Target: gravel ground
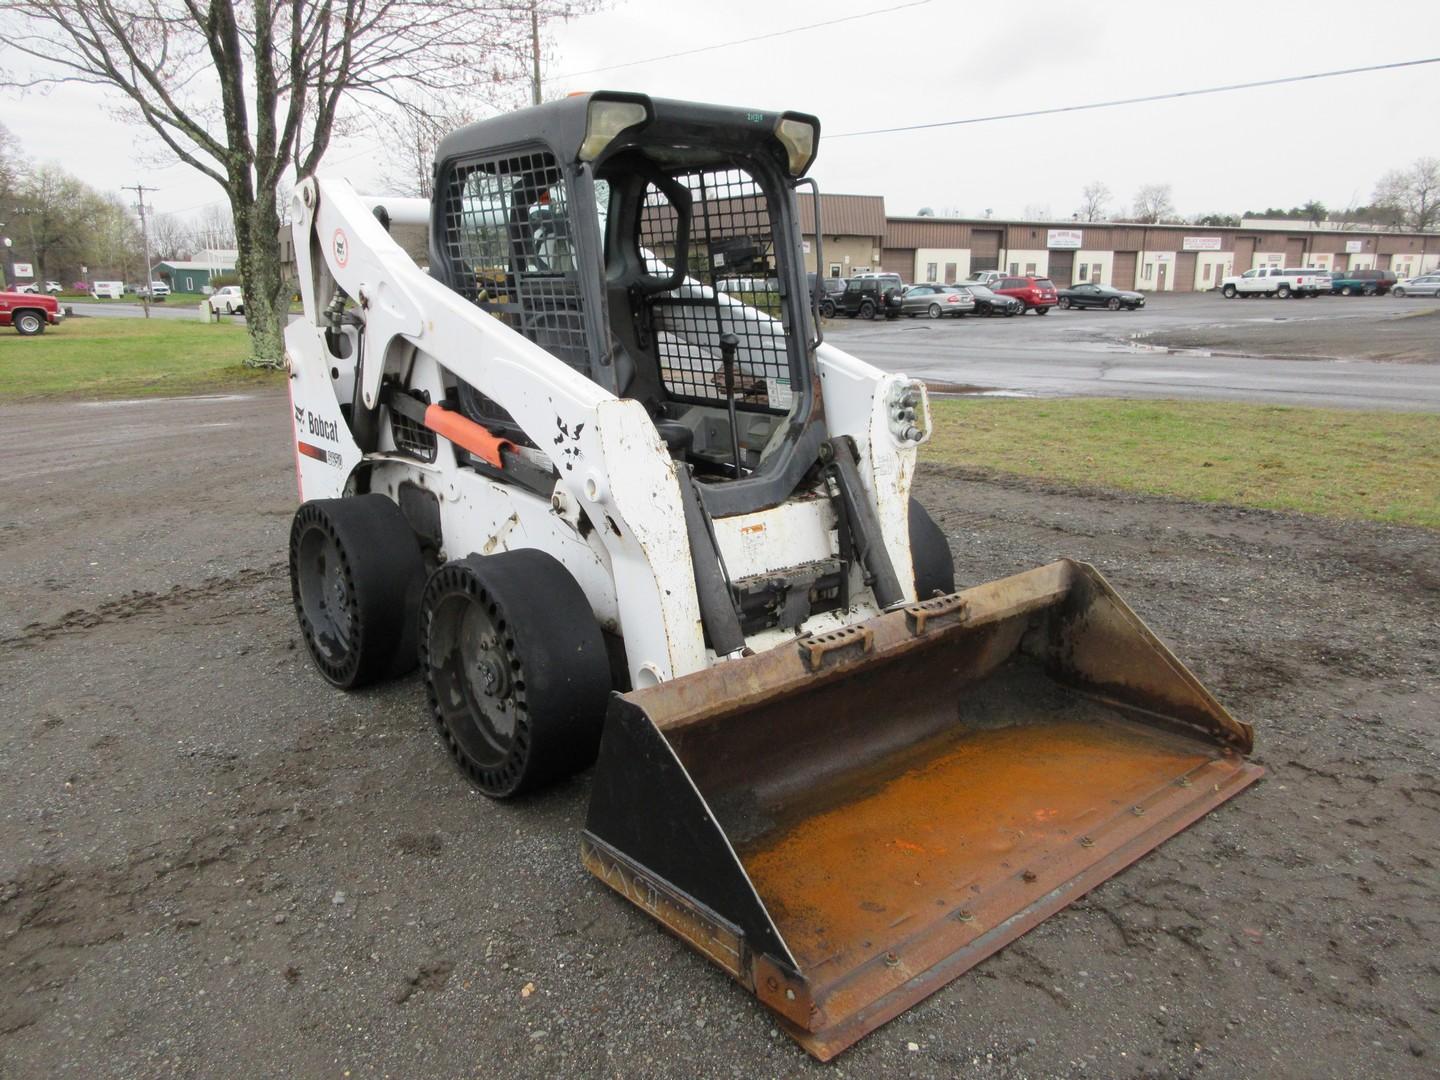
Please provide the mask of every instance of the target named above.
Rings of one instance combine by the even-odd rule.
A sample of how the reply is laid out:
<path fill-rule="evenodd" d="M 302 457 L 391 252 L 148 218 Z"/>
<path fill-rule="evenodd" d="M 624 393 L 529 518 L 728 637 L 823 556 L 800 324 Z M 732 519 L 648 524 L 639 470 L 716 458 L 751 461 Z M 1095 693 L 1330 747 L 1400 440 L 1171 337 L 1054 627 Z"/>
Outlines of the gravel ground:
<path fill-rule="evenodd" d="M 576 853 L 589 776 L 513 805 L 491 804 L 461 780 L 431 732 L 416 678 L 352 696 L 333 691 L 310 670 L 294 627 L 281 553 L 295 494 L 284 396 L 0 409 L 0 709 L 0 769 L 0 1076 L 788 1076 L 1173 1077 L 1438 1075 L 1440 801 L 1436 726 L 1440 684 L 1440 548 L 1431 532 L 1099 493 L 930 469 L 918 487 L 953 542 L 962 583 L 974 583 L 1067 555 L 1092 561 L 1225 702 L 1256 727 L 1266 779 L 825 1067 L 776 1033 L 764 1010 L 719 972 L 585 874 Z"/>

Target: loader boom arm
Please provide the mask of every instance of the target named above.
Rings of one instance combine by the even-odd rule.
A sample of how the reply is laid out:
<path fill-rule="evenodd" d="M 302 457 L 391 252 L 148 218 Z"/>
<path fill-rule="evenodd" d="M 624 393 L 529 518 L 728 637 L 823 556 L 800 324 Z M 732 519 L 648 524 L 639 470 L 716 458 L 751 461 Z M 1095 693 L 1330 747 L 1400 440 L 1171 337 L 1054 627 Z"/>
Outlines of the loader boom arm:
<path fill-rule="evenodd" d="M 436 374 L 432 394 L 444 393 L 444 372 L 466 382 L 502 406 L 526 432 L 553 434 L 537 441 L 557 469 L 557 487 L 597 525 L 609 558 L 634 680 L 647 684 L 703 668 L 706 662 L 680 492 L 674 465 L 642 405 L 611 394 L 424 272 L 391 237 L 374 214 L 375 200 L 359 196 L 345 180 L 311 178 L 297 186 L 292 207 L 296 260 L 305 316 L 286 331 L 291 380 L 306 379 L 312 400 L 324 384 L 338 426 L 345 426 L 330 373 L 336 365 L 355 368 L 358 408 L 380 410 L 382 381 L 430 361 Z M 338 292 L 351 299 L 362 324 L 357 357 L 338 359 L 327 344 L 325 311 Z M 346 463 L 351 470 L 365 457 L 355 447 Z"/>

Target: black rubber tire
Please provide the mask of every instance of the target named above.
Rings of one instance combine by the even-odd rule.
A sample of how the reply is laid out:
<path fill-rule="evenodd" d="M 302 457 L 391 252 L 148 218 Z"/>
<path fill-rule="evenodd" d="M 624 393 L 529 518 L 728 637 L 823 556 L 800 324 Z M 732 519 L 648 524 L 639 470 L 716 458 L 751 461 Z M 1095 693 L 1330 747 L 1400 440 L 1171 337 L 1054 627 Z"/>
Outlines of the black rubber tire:
<path fill-rule="evenodd" d="M 941 318 L 943 311 L 939 305 L 932 303 L 927 309 L 927 317 L 933 320 Z"/>
<path fill-rule="evenodd" d="M 1048 306 L 1037 306 L 1035 310 L 1037 314 L 1042 316 L 1047 315 L 1050 309 Z"/>
<path fill-rule="evenodd" d="M 911 495 L 908 510 L 908 523 L 913 571 L 917 598 L 923 600 L 955 591 L 955 580 L 953 556 L 944 533 L 918 500 Z"/>
<path fill-rule="evenodd" d="M 1069 309 L 1072 305 L 1072 301 L 1067 297 L 1060 297 L 1057 302 L 1057 306 L 1063 309 Z"/>
<path fill-rule="evenodd" d="M 833 301 L 826 300 L 821 302 L 820 307 L 820 313 L 822 317 L 829 318 L 834 318 L 836 311 Z"/>
<path fill-rule="evenodd" d="M 1285 285 L 1280 285 L 1276 291 L 1275 295 L 1280 299 L 1289 299 L 1291 296 L 1291 290 L 1289 286 Z"/>
<path fill-rule="evenodd" d="M 1121 305 L 1121 300 L 1117 297 L 1111 297 L 1107 303 L 1107 308 L 1112 311 L 1116 311 L 1120 309 Z"/>
<path fill-rule="evenodd" d="M 1023 309 L 1018 311 L 1015 308 L 1007 306 L 1005 310 L 1005 317 L 1013 317 L 1014 315 L 1023 313 Z"/>
<path fill-rule="evenodd" d="M 24 309 L 13 314 L 12 321 L 17 333 L 23 336 L 35 336 L 43 333 L 46 327 L 46 320 L 44 315 L 29 309 Z"/>
<path fill-rule="evenodd" d="M 384 495 L 370 494 L 346 498 L 310 501 L 301 505 L 292 520 L 289 549 L 292 599 L 303 637 L 317 668 L 330 684 L 348 690 L 407 673 L 416 666 L 419 599 L 425 583 L 425 569 L 419 541 L 398 506 Z"/>
<path fill-rule="evenodd" d="M 1353 295 L 1354 289 L 1350 286 L 1343 286 L 1340 290 L 1340 295 L 1347 297 Z"/>
<path fill-rule="evenodd" d="M 1232 299 L 1236 297 L 1238 293 L 1237 289 L 1232 285 L 1228 285 L 1221 288 L 1222 296 L 1227 299 Z"/>
<path fill-rule="evenodd" d="M 1406 294 L 1406 290 L 1402 287 L 1395 287 L 1390 290 L 1390 295 L 1397 297 L 1404 297 Z"/>
<path fill-rule="evenodd" d="M 873 320 L 876 315 L 876 308 L 872 301 L 867 300 L 862 302 L 858 310 L 859 316 L 867 320 Z"/>
<path fill-rule="evenodd" d="M 420 653 L 430 710 L 442 740 L 463 773 L 487 796 L 504 799 L 555 782 L 590 765 L 596 757 L 612 682 L 605 642 L 583 591 L 563 565 L 551 555 L 533 548 L 484 556 L 473 555 L 445 564 L 430 577 L 421 602 Z"/>

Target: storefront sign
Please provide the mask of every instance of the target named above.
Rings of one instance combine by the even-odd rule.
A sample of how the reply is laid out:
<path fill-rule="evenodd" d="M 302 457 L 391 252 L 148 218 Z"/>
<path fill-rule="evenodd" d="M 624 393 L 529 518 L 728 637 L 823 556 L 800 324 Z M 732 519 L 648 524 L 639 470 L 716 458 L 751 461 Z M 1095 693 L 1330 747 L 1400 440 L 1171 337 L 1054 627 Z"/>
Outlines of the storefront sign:
<path fill-rule="evenodd" d="M 1364 249 L 1364 240 L 1347 240 L 1345 243 L 1345 253 L 1361 253 Z"/>
<path fill-rule="evenodd" d="M 1149 255 L 1156 263 L 1170 263 L 1174 261 L 1174 252 L 1154 252 Z"/>
<path fill-rule="evenodd" d="M 1183 251 L 1218 251 L 1222 249 L 1222 238 L 1217 236 L 1188 236 L 1183 238 Z"/>
<path fill-rule="evenodd" d="M 17 262 L 13 264 L 15 276 L 23 278 L 29 278 L 33 277 L 33 265 L 30 263 Z"/>
<path fill-rule="evenodd" d="M 1078 249 L 1082 246 L 1083 230 L 1059 229 L 1052 229 L 1047 231 L 1047 247 L 1053 249 Z"/>

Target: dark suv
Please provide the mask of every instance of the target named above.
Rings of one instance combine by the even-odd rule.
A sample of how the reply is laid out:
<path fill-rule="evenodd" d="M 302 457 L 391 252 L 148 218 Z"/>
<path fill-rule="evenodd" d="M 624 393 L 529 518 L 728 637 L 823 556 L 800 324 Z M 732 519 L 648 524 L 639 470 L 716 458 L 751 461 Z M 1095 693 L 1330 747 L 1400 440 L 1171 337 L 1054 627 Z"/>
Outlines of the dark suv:
<path fill-rule="evenodd" d="M 1331 292 L 1340 295 L 1383 295 L 1389 293 L 1397 280 L 1397 275 L 1393 271 L 1374 269 L 1356 269 L 1347 271 L 1334 271 L 1331 275 Z"/>
<path fill-rule="evenodd" d="M 836 312 L 836 302 L 841 294 L 845 291 L 846 283 L 845 279 L 833 277 L 817 278 L 816 272 L 808 272 L 807 277 L 807 287 L 811 294 L 815 294 L 818 282 L 819 291 L 818 304 L 821 314 L 826 317 L 833 317 Z"/>
<path fill-rule="evenodd" d="M 900 310 L 900 295 L 904 288 L 898 274 L 862 274 L 847 280 L 845 291 L 833 298 L 836 312 L 852 317 L 873 319 L 881 315 L 889 319 L 897 318 Z"/>
<path fill-rule="evenodd" d="M 990 287 L 994 292 L 1020 300 L 1025 306 L 1025 310 L 1034 310 L 1041 315 L 1047 314 L 1049 309 L 1057 304 L 1057 292 L 1051 280 L 1045 277 L 1032 276 L 1011 276 L 997 282 Z"/>

